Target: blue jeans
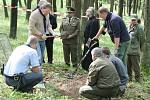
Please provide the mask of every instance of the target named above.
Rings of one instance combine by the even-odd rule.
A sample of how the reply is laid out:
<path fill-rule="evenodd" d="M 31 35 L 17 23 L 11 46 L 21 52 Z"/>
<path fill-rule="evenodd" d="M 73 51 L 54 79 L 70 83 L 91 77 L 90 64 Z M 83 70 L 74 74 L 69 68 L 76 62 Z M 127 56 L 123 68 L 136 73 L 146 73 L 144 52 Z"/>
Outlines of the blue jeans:
<path fill-rule="evenodd" d="M 24 92 L 28 92 L 28 90 L 32 89 L 35 85 L 42 81 L 43 79 L 42 73 L 38 72 L 40 73 L 31 72 L 33 73 L 24 74 L 21 78 L 21 80 L 16 80 L 12 78 L 5 76 L 5 78 L 6 84 L 13 87 L 19 91 Z"/>
<path fill-rule="evenodd" d="M 39 58 L 40 64 L 44 63 L 43 62 L 44 57 L 45 45 L 45 41 L 38 41 L 37 47 L 37 51 Z"/>

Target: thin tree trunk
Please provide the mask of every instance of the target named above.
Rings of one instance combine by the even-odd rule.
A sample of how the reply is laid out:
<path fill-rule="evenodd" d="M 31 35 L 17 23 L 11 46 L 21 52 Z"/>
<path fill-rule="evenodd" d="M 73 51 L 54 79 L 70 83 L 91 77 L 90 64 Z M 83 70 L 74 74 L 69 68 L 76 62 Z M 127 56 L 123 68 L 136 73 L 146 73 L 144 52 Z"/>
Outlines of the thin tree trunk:
<path fill-rule="evenodd" d="M 66 7 L 69 6 L 71 6 L 71 0 L 66 0 Z"/>
<path fill-rule="evenodd" d="M 95 10 L 98 10 L 98 0 L 95 0 Z"/>
<path fill-rule="evenodd" d="M 17 26 L 17 18 L 18 12 L 17 8 L 18 0 L 11 0 L 11 7 L 14 7 L 11 9 L 11 13 L 10 26 L 10 32 L 9 37 L 15 39 L 16 38 Z"/>
<path fill-rule="evenodd" d="M 132 3 L 133 0 L 129 0 L 129 8 L 128 15 L 130 16 L 131 15 Z"/>
<path fill-rule="evenodd" d="M 81 18 L 81 0 L 72 0 L 72 7 L 76 9 L 76 17 Z M 78 58 L 77 58 L 79 63 L 80 60 L 82 55 L 82 50 L 81 45 L 82 47 L 82 40 L 81 42 L 82 36 L 80 33 L 82 32 L 80 31 L 78 38 L 77 52 Z"/>
<path fill-rule="evenodd" d="M 32 0 L 27 0 L 27 9 L 31 9 L 31 4 Z M 26 19 L 28 22 L 31 12 L 30 11 L 26 11 Z"/>
<path fill-rule="evenodd" d="M 133 0 L 133 13 L 136 14 L 136 4 L 137 0 Z"/>
<path fill-rule="evenodd" d="M 94 4 L 95 0 L 90 0 L 90 6 L 93 7 L 94 7 Z"/>
<path fill-rule="evenodd" d="M 61 8 L 63 8 L 63 0 L 61 0 Z"/>
<path fill-rule="evenodd" d="M 6 18 L 10 17 L 8 15 L 8 11 L 6 5 L 7 7 L 6 0 L 3 0 L 4 9 L 5 17 Z"/>
<path fill-rule="evenodd" d="M 120 17 L 124 17 L 122 16 L 123 12 L 123 0 L 119 0 L 119 5 L 118 10 L 118 14 Z"/>
<path fill-rule="evenodd" d="M 17 0 L 19 1 L 19 7 L 22 7 L 22 3 L 21 0 Z"/>
<path fill-rule="evenodd" d="M 56 0 L 53 0 L 52 4 L 53 2 L 53 11 L 56 12 L 57 12 Z"/>
<path fill-rule="evenodd" d="M 114 0 L 110 0 L 110 12 L 113 12 L 114 6 Z"/>
<path fill-rule="evenodd" d="M 40 0 L 37 0 L 37 6 L 38 4 Z"/>
<path fill-rule="evenodd" d="M 143 54 L 142 64 L 143 64 L 145 68 L 149 69 L 150 72 L 150 29 L 149 31 L 150 27 L 150 22 L 149 24 L 150 20 L 150 16 L 149 18 L 150 12 L 150 0 L 145 0 L 145 4 L 144 8 L 145 6 L 144 13 L 145 11 L 144 16 L 145 14 L 144 20 L 144 24 L 146 36 L 146 40 L 144 49 Z"/>
<path fill-rule="evenodd" d="M 24 3 L 26 7 L 27 2 L 28 1 L 24 0 Z"/>

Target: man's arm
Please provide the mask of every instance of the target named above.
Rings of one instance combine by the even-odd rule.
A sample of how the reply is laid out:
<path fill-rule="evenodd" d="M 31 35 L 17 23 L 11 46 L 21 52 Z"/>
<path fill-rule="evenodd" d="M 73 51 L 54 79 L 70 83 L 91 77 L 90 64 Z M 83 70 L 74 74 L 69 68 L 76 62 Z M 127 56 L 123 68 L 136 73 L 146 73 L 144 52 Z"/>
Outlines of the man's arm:
<path fill-rule="evenodd" d="M 38 31 L 36 27 L 35 28 L 37 19 L 35 16 L 36 15 L 32 15 L 32 13 L 29 19 L 29 30 L 32 35 L 36 36 L 41 38 L 43 34 L 39 31 Z"/>
<path fill-rule="evenodd" d="M 40 72 L 40 68 L 37 66 L 33 67 L 31 69 L 32 72 Z"/>
<path fill-rule="evenodd" d="M 96 84 L 98 77 L 98 70 L 95 69 L 94 66 L 91 65 L 89 71 L 88 78 L 87 79 L 87 83 L 85 84 L 92 86 Z"/>
<path fill-rule="evenodd" d="M 120 42 L 120 38 L 114 38 L 115 48 L 116 49 L 120 48 L 119 47 Z"/>
<path fill-rule="evenodd" d="M 95 37 L 92 39 L 99 39 L 97 38 L 101 37 L 102 34 L 106 28 L 102 26 L 99 30 Z"/>

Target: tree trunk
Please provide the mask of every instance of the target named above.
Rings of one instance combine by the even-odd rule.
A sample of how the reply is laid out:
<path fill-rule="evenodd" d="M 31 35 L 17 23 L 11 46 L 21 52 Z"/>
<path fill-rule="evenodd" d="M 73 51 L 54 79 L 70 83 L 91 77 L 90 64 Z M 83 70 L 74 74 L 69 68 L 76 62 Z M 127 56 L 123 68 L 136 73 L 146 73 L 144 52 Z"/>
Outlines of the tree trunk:
<path fill-rule="evenodd" d="M 80 36 L 81 40 L 82 44 L 83 42 L 83 38 L 84 32 L 87 22 L 87 18 L 85 17 L 81 17 L 81 38 Z M 82 16 L 85 16 L 85 13 L 87 9 L 89 6 L 90 0 L 80 0 L 82 1 L 81 4 L 82 9 L 81 12 Z"/>
<path fill-rule="evenodd" d="M 66 7 L 69 6 L 71 6 L 71 0 L 66 0 Z"/>
<path fill-rule="evenodd" d="M 18 0 L 11 0 L 11 7 L 14 7 L 11 9 L 11 13 L 10 26 L 10 32 L 9 37 L 15 39 L 16 38 L 17 26 L 17 16 L 18 12 L 17 8 Z"/>
<path fill-rule="evenodd" d="M 137 8 L 136 5 L 137 7 L 136 3 L 137 5 L 137 0 L 133 0 L 133 14 L 137 14 Z"/>
<path fill-rule="evenodd" d="M 126 13 L 125 14 L 126 10 L 126 1 L 124 0 L 123 7 L 124 17 Z"/>
<path fill-rule="evenodd" d="M 32 0 L 27 0 L 27 9 L 31 9 L 31 4 Z M 26 11 L 26 19 L 28 22 L 31 12 L 30 11 Z"/>
<path fill-rule="evenodd" d="M 138 11 L 140 11 L 141 7 L 141 0 L 139 0 L 138 5 Z"/>
<path fill-rule="evenodd" d="M 38 4 L 40 0 L 37 0 L 37 6 Z"/>
<path fill-rule="evenodd" d="M 98 0 L 95 0 L 95 10 L 98 10 Z"/>
<path fill-rule="evenodd" d="M 50 3 L 52 3 L 52 0 L 46 0 Z M 39 0 L 39 1 L 40 1 L 41 0 Z"/>
<path fill-rule="evenodd" d="M 90 5 L 88 6 L 94 7 L 94 4 L 95 0 L 90 0 L 90 4 L 89 2 Z"/>
<path fill-rule="evenodd" d="M 129 0 L 129 4 L 128 13 L 129 17 L 131 15 L 132 3 L 133 0 Z"/>
<path fill-rule="evenodd" d="M 81 0 L 72 0 L 72 4 L 71 4 L 74 9 L 75 7 L 76 11 L 76 17 L 81 18 Z M 82 50 L 81 46 L 82 48 L 82 43 L 81 38 L 82 40 L 81 30 L 78 37 L 77 53 L 78 56 L 77 60 L 78 58 L 78 62 L 79 62 L 82 56 Z"/>
<path fill-rule="evenodd" d="M 110 12 L 113 12 L 114 6 L 114 0 L 110 0 Z"/>
<path fill-rule="evenodd" d="M 56 12 L 57 12 L 56 0 L 52 0 L 53 6 L 53 11 Z"/>
<path fill-rule="evenodd" d="M 61 0 L 61 8 L 63 8 L 63 0 Z"/>
<path fill-rule="evenodd" d="M 8 13 L 7 9 L 6 5 L 7 7 L 6 0 L 3 0 L 4 9 L 5 17 L 6 18 L 10 17 L 8 15 Z"/>
<path fill-rule="evenodd" d="M 19 7 L 22 7 L 22 3 L 21 0 L 17 0 L 19 1 Z"/>
<path fill-rule="evenodd" d="M 25 7 L 27 3 L 26 0 L 24 0 L 24 1 Z"/>
<path fill-rule="evenodd" d="M 150 29 L 149 31 L 150 27 L 150 22 L 149 24 L 150 20 L 150 16 L 149 18 L 150 12 L 150 0 L 145 0 L 145 4 L 144 8 L 145 6 L 144 13 L 145 11 L 144 16 L 145 16 L 144 19 L 144 24 L 146 36 L 146 40 L 144 49 L 143 54 L 142 65 L 143 63 L 144 67 L 150 69 Z"/>
<path fill-rule="evenodd" d="M 120 17 L 124 17 L 122 16 L 123 10 L 123 0 L 119 0 L 119 5 L 118 10 L 118 14 Z"/>

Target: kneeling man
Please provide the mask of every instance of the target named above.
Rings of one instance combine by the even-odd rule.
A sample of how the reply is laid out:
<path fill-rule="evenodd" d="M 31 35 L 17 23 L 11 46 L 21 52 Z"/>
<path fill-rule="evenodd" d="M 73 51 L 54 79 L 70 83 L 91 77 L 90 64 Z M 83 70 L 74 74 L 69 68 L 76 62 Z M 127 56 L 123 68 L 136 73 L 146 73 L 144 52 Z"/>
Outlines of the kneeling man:
<path fill-rule="evenodd" d="M 87 82 L 85 86 L 83 86 L 79 89 L 79 93 L 83 96 L 89 99 L 99 100 L 104 97 L 110 97 L 108 98 L 116 96 L 118 93 L 120 80 L 118 74 L 114 65 L 109 61 L 107 60 L 109 59 L 104 58 L 103 53 L 101 48 L 96 47 L 96 48 L 93 49 L 91 53 L 92 55 L 93 62 L 90 64 L 89 71 L 87 79 Z"/>
<path fill-rule="evenodd" d="M 31 92 L 31 91 L 35 85 L 42 81 L 43 77 L 39 67 L 40 66 L 38 57 L 36 49 L 38 40 L 37 39 L 35 36 L 30 36 L 27 41 L 27 43 L 26 45 L 22 45 L 18 47 L 14 50 L 9 58 L 9 59 L 5 67 L 4 68 L 4 74 L 5 80 L 7 85 L 14 87 L 17 91 L 24 92 Z M 31 72 L 28 71 L 31 70 Z"/>

